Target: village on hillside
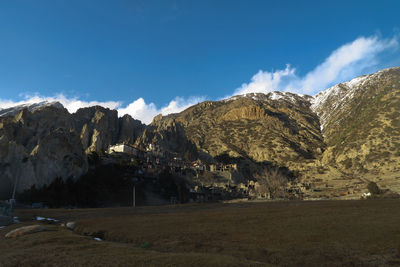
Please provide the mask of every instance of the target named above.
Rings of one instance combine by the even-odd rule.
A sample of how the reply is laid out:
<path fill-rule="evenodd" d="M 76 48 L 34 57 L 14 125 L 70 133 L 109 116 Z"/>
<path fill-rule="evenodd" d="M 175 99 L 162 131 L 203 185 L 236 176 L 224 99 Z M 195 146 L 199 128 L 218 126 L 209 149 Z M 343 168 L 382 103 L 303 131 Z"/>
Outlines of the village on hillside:
<path fill-rule="evenodd" d="M 102 159 L 102 164 L 114 162 L 117 158 L 121 161 L 129 161 L 137 167 L 134 179 L 138 181 L 149 180 L 155 180 L 162 171 L 168 171 L 184 180 L 186 188 L 191 193 L 188 202 L 201 202 L 240 199 L 271 199 L 275 197 L 255 179 L 246 178 L 242 173 L 241 167 L 236 163 L 225 164 L 220 162 L 208 163 L 198 159 L 194 161 L 189 161 L 182 158 L 179 154 L 164 150 L 156 144 L 152 143 L 142 147 L 125 143 L 110 145 Z M 285 196 L 297 199 L 302 199 L 306 191 L 310 189 L 310 186 L 302 183 L 288 183 L 284 186 Z M 170 202 L 175 204 L 177 197 L 171 197 Z"/>

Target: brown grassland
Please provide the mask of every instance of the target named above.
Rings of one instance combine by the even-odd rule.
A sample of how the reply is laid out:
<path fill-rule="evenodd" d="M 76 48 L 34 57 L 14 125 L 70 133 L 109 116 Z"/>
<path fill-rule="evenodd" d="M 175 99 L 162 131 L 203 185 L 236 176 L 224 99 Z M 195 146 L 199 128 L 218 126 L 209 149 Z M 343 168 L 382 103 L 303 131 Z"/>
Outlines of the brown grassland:
<path fill-rule="evenodd" d="M 385 200 L 277 202 L 222 204 L 197 204 L 151 207 L 91 209 L 33 209 L 17 210 L 16 214 L 23 222 L 0 229 L 0 266 L 260 266 L 365 266 L 400 265 L 400 200 Z M 31 218 L 35 215 L 77 222 L 75 232 L 66 229 L 57 224 L 45 224 L 47 231 L 6 240 L 4 235 L 9 231 L 18 227 L 35 223 Z M 92 237 L 100 237 L 104 241 L 95 241 Z"/>

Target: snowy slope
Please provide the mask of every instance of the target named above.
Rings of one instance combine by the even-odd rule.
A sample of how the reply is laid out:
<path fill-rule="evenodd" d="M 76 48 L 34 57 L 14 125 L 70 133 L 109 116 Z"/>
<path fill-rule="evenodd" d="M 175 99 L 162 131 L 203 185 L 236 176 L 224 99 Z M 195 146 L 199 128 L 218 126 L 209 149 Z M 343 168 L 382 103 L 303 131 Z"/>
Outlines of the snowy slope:
<path fill-rule="evenodd" d="M 275 91 L 266 94 L 262 93 L 250 93 L 241 95 L 237 95 L 223 100 L 221 101 L 227 102 L 236 100 L 242 98 L 250 98 L 254 100 L 262 101 L 275 100 L 273 101 L 281 100 L 296 104 L 300 101 L 305 102 L 303 101 L 308 101 L 313 98 L 312 97 L 307 95 L 296 94 L 288 92 Z"/>
<path fill-rule="evenodd" d="M 19 105 L 12 107 L 8 108 L 0 109 L 0 117 L 15 116 L 13 115 L 17 114 L 20 110 L 27 109 L 32 112 L 37 110 L 41 108 L 51 106 L 59 108 L 63 108 L 63 106 L 61 103 L 57 102 L 50 102 L 44 101 L 42 102 L 29 104 L 25 104 Z"/>
<path fill-rule="evenodd" d="M 351 103 L 352 99 L 359 93 L 363 93 L 359 90 L 367 90 L 368 86 L 372 83 L 378 82 L 384 82 L 385 74 L 390 71 L 398 68 L 390 68 L 379 71 L 373 74 L 361 76 L 346 82 L 338 84 L 329 88 L 328 89 L 317 94 L 311 99 L 311 109 L 317 114 L 320 119 L 321 127 L 321 132 L 329 121 L 333 114 L 337 113 L 347 105 Z"/>

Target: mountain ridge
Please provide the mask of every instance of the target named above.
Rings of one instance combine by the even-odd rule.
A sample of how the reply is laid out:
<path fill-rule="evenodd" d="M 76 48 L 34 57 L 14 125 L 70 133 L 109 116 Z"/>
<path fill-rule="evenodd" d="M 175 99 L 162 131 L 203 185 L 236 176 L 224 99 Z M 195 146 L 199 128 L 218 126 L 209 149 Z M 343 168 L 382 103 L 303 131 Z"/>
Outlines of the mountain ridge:
<path fill-rule="evenodd" d="M 156 116 L 151 124 L 145 125 L 126 114 L 119 118 L 117 111 L 97 106 L 81 109 L 71 114 L 58 103 L 43 103 L 0 110 L 0 151 L 4 155 L 0 163 L 0 181 L 7 189 L 15 178 L 17 168 L 27 177 L 37 177 L 26 180 L 23 189 L 35 184 L 48 183 L 57 176 L 65 177 L 78 176 L 87 170 L 87 154 L 95 152 L 102 154 L 110 145 L 123 142 L 145 147 L 149 144 L 156 144 L 164 150 L 179 154 L 187 160 L 200 159 L 211 164 L 223 160 L 238 163 L 245 176 L 251 180 L 265 165 L 286 168 L 297 176 L 298 180 L 309 183 L 325 192 L 337 190 L 359 192 L 367 181 L 380 181 L 400 192 L 398 184 L 400 157 L 400 67 L 382 70 L 373 74 L 361 76 L 346 82 L 335 85 L 313 96 L 295 94 L 288 92 L 253 93 L 235 96 L 217 101 L 205 101 L 192 106 L 179 113 Z M 59 156 L 51 144 L 67 147 Z M 46 172 L 45 161 L 52 161 L 52 172 Z M 69 165 L 72 173 L 62 168 Z M 24 162 L 14 163 L 14 157 Z M 51 147 L 44 150 L 44 144 Z"/>

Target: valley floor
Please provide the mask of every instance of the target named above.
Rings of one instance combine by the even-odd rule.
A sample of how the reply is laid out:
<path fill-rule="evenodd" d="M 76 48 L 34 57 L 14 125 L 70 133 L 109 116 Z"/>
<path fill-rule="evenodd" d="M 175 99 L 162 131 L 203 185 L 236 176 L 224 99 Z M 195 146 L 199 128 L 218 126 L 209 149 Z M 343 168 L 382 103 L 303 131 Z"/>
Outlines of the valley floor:
<path fill-rule="evenodd" d="M 196 204 L 155 207 L 91 209 L 37 209 L 15 210 L 21 222 L 4 228 L 0 230 L 0 266 L 256 266 L 260 265 L 297 266 L 365 266 L 400 265 L 400 200 L 383 199 L 378 200 L 269 202 L 260 203 Z M 4 237 L 7 232 L 18 227 L 40 223 L 46 227 L 46 231 L 9 239 Z M 76 221 L 75 232 L 56 224 L 46 224 L 32 220 L 36 216 L 50 217 L 64 222 Z M 103 241 L 95 241 L 94 237 L 99 238 Z"/>

